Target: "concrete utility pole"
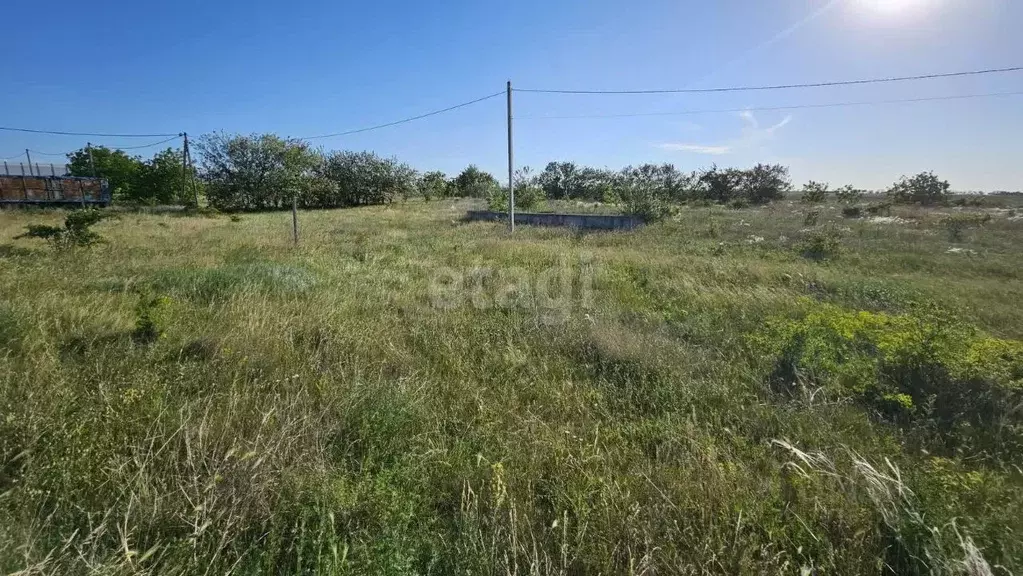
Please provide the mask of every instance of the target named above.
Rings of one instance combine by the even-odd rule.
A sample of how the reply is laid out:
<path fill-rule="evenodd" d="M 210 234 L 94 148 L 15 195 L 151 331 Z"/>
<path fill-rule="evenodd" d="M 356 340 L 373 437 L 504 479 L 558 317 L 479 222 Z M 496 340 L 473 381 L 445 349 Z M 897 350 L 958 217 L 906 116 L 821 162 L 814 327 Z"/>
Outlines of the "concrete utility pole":
<path fill-rule="evenodd" d="M 30 176 L 35 176 L 32 166 L 32 162 L 29 149 L 26 149 L 25 151 L 28 162 L 28 164 Z M 22 176 L 24 176 L 24 174 L 22 171 Z"/>
<path fill-rule="evenodd" d="M 512 86 L 510 80 L 507 83 L 507 125 L 508 147 L 508 177 L 509 199 L 509 231 L 514 233 L 515 225 L 515 198 L 513 176 L 513 143 L 512 120 Z"/>
<path fill-rule="evenodd" d="M 97 177 L 96 176 L 96 171 L 90 142 L 88 142 L 86 147 L 89 159 L 91 173 L 93 178 Z"/>

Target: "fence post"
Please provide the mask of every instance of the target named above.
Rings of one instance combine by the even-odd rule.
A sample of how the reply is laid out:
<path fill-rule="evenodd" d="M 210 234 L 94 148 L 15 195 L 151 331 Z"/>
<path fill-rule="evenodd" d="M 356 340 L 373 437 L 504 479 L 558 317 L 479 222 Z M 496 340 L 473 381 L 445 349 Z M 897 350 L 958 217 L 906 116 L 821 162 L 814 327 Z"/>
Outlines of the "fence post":
<path fill-rule="evenodd" d="M 26 155 L 28 163 L 30 176 L 35 176 L 35 175 L 32 170 L 32 162 L 29 149 L 26 149 Z M 24 178 L 24 170 L 22 170 L 22 175 Z M 24 168 L 23 165 L 22 168 Z"/>
<path fill-rule="evenodd" d="M 512 87 L 510 79 L 506 86 L 507 96 L 507 133 L 508 177 L 509 199 L 509 231 L 513 233 L 515 228 L 515 212 L 513 170 L 513 143 L 512 120 Z"/>
<path fill-rule="evenodd" d="M 297 207 L 297 194 L 293 194 L 292 211 L 293 237 L 294 244 L 297 246 L 299 242 L 298 230 Z"/>

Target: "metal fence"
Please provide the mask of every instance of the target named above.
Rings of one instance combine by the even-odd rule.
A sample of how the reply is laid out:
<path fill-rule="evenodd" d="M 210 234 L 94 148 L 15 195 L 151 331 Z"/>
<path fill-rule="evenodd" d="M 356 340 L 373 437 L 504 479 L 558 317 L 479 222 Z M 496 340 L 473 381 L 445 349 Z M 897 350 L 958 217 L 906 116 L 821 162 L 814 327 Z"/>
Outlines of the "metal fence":
<path fill-rule="evenodd" d="M 62 163 L 41 163 L 37 162 L 33 163 L 4 161 L 0 175 L 7 176 L 42 176 L 57 177 L 69 175 L 69 165 Z"/>

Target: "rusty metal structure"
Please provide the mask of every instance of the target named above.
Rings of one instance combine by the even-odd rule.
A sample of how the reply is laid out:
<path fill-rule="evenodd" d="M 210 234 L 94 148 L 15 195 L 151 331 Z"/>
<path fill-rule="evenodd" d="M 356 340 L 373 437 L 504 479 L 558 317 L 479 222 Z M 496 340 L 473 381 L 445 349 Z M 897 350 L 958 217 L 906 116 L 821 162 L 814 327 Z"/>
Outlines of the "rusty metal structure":
<path fill-rule="evenodd" d="M 56 176 L 0 175 L 0 205 L 38 205 L 103 206 L 109 205 L 111 201 L 111 194 L 108 183 L 105 179 L 84 177 Z"/>

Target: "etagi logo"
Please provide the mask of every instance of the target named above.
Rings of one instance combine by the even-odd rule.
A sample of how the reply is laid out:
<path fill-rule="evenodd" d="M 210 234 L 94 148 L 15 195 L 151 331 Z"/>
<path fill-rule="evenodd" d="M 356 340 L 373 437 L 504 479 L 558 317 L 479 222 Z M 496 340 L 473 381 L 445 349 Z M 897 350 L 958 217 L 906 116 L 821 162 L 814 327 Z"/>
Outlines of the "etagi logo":
<path fill-rule="evenodd" d="M 430 304 L 436 309 L 453 310 L 468 306 L 477 310 L 508 309 L 535 310 L 544 324 L 554 324 L 567 321 L 573 311 L 588 311 L 594 307 L 593 280 L 597 268 L 590 253 L 582 253 L 576 258 L 560 255 L 556 264 L 538 271 L 519 267 L 477 267 L 461 270 L 445 267 L 437 269 L 431 278 L 429 289 Z"/>

